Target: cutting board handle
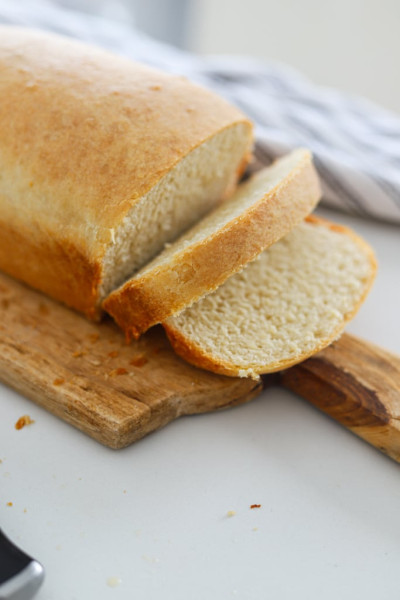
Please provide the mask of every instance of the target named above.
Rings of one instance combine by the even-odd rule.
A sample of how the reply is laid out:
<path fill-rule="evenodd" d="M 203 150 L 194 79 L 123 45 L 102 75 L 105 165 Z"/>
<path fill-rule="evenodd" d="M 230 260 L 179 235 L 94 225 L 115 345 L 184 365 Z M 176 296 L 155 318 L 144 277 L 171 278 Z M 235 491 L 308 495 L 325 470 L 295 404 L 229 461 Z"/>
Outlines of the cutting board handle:
<path fill-rule="evenodd" d="M 400 462 L 400 357 L 352 335 L 344 334 L 339 340 L 306 361 L 281 373 L 280 378 L 281 385 L 297 393 L 369 443 L 395 460 Z"/>

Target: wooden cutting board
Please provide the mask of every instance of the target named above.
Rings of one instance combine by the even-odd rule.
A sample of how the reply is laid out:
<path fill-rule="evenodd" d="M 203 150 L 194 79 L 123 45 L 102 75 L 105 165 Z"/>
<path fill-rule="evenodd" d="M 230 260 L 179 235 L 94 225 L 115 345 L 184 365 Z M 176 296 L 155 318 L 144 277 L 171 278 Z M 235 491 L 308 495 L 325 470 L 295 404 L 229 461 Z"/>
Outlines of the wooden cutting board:
<path fill-rule="evenodd" d="M 98 324 L 92 323 L 70 310 L 0 273 L 0 380 L 110 448 L 122 448 L 183 415 L 222 409 L 248 401 L 262 391 L 262 382 L 221 376 L 191 367 L 174 354 L 161 328 L 155 328 L 138 341 L 127 345 L 123 335 L 110 319 Z"/>
<path fill-rule="evenodd" d="M 137 342 L 126 345 L 123 335 L 110 320 L 95 324 L 55 302 L 0 273 L 0 380 L 110 448 L 123 448 L 182 415 L 218 410 L 249 401 L 260 393 L 264 385 L 279 384 L 297 393 L 369 443 L 400 462 L 400 357 L 348 334 L 315 356 L 281 373 L 264 376 L 263 382 L 215 375 L 188 365 L 174 354 L 161 328 L 154 328 Z"/>
<path fill-rule="evenodd" d="M 396 461 L 400 462 L 400 357 L 364 340 L 348 334 L 343 334 L 340 339 L 309 359 L 279 374 L 279 383 L 307 400 L 354 433 Z"/>

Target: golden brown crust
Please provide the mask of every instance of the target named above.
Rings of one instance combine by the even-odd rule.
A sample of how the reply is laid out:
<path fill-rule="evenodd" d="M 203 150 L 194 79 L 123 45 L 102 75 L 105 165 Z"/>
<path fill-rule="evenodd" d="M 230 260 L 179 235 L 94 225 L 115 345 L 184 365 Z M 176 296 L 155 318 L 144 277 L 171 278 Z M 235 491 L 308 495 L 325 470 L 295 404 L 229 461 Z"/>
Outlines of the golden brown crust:
<path fill-rule="evenodd" d="M 250 208 L 229 223 L 200 242 L 187 247 L 169 261 L 130 280 L 110 295 L 103 304 L 104 309 L 113 317 L 129 338 L 137 338 L 150 327 L 163 321 L 218 287 L 230 276 L 240 270 L 264 250 L 285 235 L 307 215 L 314 208 L 320 197 L 320 188 L 318 176 L 313 166 L 311 154 L 305 150 L 299 163 L 285 179 Z"/>
<path fill-rule="evenodd" d="M 100 309 L 97 305 L 97 287 L 101 279 L 101 266 L 99 262 L 89 262 L 68 239 L 58 241 L 50 237 L 42 239 L 34 235 L 26 235 L 24 231 L 8 222 L 0 220 L 0 261 L 1 269 L 8 274 L 49 295 L 71 305 L 92 320 L 99 320 L 101 313 Z M 63 269 L 63 277 L 59 277 L 60 269 Z"/>
<path fill-rule="evenodd" d="M 377 262 L 373 251 L 367 243 L 351 229 L 345 226 L 336 224 L 322 218 L 311 215 L 304 220 L 310 223 L 328 228 L 334 231 L 348 236 L 363 249 L 370 262 L 370 277 L 365 286 L 359 301 L 350 312 L 343 316 L 343 320 L 331 335 L 323 340 L 310 352 L 298 355 L 295 359 L 285 360 L 264 365 L 256 364 L 252 365 L 234 364 L 207 353 L 190 339 L 186 338 L 169 320 L 162 324 L 175 352 L 190 364 L 216 373 L 235 377 L 244 375 L 254 377 L 261 374 L 271 373 L 283 370 L 301 362 L 328 346 L 340 336 L 348 322 L 352 320 L 360 308 L 371 288 L 377 273 Z"/>
<path fill-rule="evenodd" d="M 10 234 L 0 236 L 0 268 L 88 315 L 98 313 L 97 290 L 101 276 L 101 262 L 114 230 L 134 204 L 145 194 L 187 154 L 222 130 L 243 122 L 250 125 L 241 112 L 213 94 L 190 83 L 183 78 L 169 75 L 65 38 L 15 27 L 0 26 L 0 173 L 0 203 L 2 219 L 18 233 L 19 249 L 10 243 Z M 48 250 L 45 269 L 36 268 Z M 80 256 L 80 265 L 75 273 L 73 256 Z M 21 267 L 25 248 L 25 268 Z"/>

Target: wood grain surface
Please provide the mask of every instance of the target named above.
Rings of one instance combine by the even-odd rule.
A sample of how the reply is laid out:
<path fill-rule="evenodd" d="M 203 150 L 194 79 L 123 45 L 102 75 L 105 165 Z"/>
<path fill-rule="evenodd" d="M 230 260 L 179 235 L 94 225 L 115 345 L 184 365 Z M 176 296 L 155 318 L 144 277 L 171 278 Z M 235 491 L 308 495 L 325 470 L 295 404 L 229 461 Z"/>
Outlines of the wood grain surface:
<path fill-rule="evenodd" d="M 281 373 L 280 383 L 287 388 L 310 401 L 317 407 L 378 449 L 397 461 L 400 461 L 400 357 L 349 334 L 343 334 L 339 340 L 313 357 L 296 366 Z"/>
<path fill-rule="evenodd" d="M 218 410 L 248 401 L 260 393 L 262 385 L 261 381 L 220 376 L 190 366 L 174 354 L 161 328 L 154 328 L 138 341 L 126 345 L 123 335 L 110 319 L 96 325 L 72 311 L 0 273 L 0 380 L 72 425 L 111 448 L 123 448 L 182 415 Z M 264 378 L 264 385 L 280 384 L 308 400 L 340 423 L 395 460 L 400 461 L 400 357 L 348 334 L 343 334 L 339 340 L 313 357 L 290 369 Z"/>
<path fill-rule="evenodd" d="M 100 442 L 112 448 L 121 448 L 162 427 L 179 416 L 221 409 L 248 401 L 262 390 L 262 382 L 219 376 L 188 365 L 174 354 L 161 328 L 155 328 L 137 342 L 127 345 L 123 335 L 110 319 L 96 325 L 72 311 L 0 273 L 0 380 Z"/>

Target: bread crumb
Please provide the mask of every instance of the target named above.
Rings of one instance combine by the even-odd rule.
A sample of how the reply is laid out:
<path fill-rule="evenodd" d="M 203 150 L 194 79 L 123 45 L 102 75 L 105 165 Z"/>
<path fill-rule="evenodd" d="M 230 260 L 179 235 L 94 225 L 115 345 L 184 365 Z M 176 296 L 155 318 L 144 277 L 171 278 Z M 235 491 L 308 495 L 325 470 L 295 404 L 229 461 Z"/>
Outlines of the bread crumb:
<path fill-rule="evenodd" d="M 13 506 L 13 502 L 7 502 L 7 504 L 5 504 L 9 507 L 12 507 Z"/>
<path fill-rule="evenodd" d="M 148 361 L 148 359 L 143 355 L 139 355 L 141 356 L 134 357 L 130 360 L 130 364 L 137 367 L 141 367 L 145 365 Z"/>
<path fill-rule="evenodd" d="M 112 576 L 107 579 L 107 585 L 110 587 L 117 587 L 123 581 L 118 577 Z"/>
<path fill-rule="evenodd" d="M 57 378 L 53 381 L 53 385 L 58 386 L 59 386 L 65 383 L 65 379 L 63 378 Z"/>
<path fill-rule="evenodd" d="M 25 507 L 23 511 L 25 513 L 27 513 L 27 509 Z"/>
<path fill-rule="evenodd" d="M 19 430 L 25 427 L 26 426 L 33 424 L 35 421 L 31 419 L 29 415 L 25 415 L 21 417 L 20 417 L 16 423 L 15 424 L 15 429 Z"/>
<path fill-rule="evenodd" d="M 250 509 L 261 508 L 261 504 L 252 504 L 251 506 L 250 504 Z"/>
<path fill-rule="evenodd" d="M 239 377 L 241 378 L 245 378 L 249 377 L 255 380 L 258 378 L 258 374 L 254 372 L 255 371 L 251 368 L 247 369 L 239 369 L 238 374 Z"/>
<path fill-rule="evenodd" d="M 236 511 L 232 510 L 229 510 L 227 513 L 227 517 L 232 517 L 236 515 Z"/>
<path fill-rule="evenodd" d="M 111 377 L 114 377 L 118 375 L 124 375 L 128 373 L 127 369 L 126 369 L 122 367 L 118 367 L 109 373 L 110 378 Z"/>
<path fill-rule="evenodd" d="M 119 352 L 117 351 L 112 351 L 108 353 L 108 356 L 111 358 L 115 358 L 119 356 Z"/>

